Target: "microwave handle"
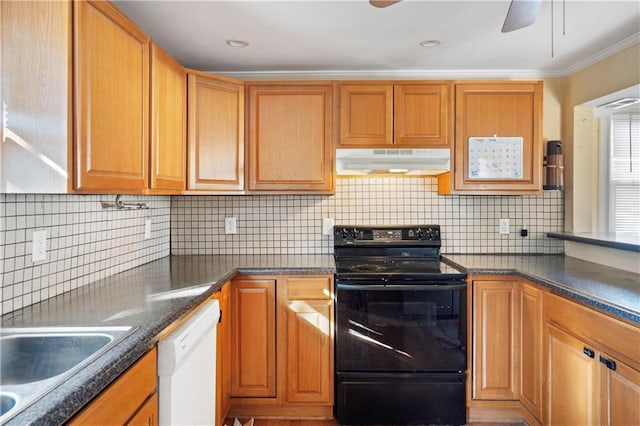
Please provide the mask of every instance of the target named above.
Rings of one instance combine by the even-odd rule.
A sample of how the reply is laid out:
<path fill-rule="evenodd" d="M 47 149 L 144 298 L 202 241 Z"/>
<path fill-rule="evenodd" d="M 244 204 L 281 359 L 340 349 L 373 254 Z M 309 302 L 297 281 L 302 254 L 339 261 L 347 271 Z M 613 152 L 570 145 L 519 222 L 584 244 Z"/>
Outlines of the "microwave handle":
<path fill-rule="evenodd" d="M 337 283 L 337 290 L 364 291 L 441 291 L 450 291 L 463 290 L 467 288 L 467 283 L 454 285 L 448 284 L 439 284 L 433 285 L 429 284 L 421 285 L 380 285 L 376 284 L 372 285 L 354 285 Z"/>

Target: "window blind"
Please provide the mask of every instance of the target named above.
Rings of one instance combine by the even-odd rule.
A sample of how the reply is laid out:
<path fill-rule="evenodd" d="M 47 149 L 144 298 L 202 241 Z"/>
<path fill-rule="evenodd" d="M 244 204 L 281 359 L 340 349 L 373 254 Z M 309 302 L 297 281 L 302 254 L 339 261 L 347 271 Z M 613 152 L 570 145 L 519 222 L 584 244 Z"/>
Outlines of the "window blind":
<path fill-rule="evenodd" d="M 610 199 L 609 214 L 612 231 L 617 232 L 640 232 L 640 114 L 617 114 L 611 116 L 610 172 Z"/>

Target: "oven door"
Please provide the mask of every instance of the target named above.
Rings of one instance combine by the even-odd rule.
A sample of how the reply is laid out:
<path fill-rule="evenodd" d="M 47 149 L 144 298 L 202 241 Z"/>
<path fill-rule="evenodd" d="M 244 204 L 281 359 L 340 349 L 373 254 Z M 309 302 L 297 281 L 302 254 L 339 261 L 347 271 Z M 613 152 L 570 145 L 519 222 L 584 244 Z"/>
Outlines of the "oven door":
<path fill-rule="evenodd" d="M 355 283 L 337 281 L 336 320 L 337 325 L 336 346 L 336 371 L 344 372 L 464 372 L 466 368 L 467 313 L 466 300 L 466 283 L 416 283 L 395 285 L 388 283 L 384 285 L 372 284 L 359 285 Z"/>

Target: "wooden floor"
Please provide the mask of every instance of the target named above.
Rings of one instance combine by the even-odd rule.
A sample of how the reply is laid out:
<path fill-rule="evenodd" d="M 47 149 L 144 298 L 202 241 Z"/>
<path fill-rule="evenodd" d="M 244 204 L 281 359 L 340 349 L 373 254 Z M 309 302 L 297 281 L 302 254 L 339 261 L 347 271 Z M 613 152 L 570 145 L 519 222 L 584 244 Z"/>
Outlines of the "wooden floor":
<path fill-rule="evenodd" d="M 335 420 L 290 420 L 268 419 L 255 419 L 253 426 L 340 426 Z M 498 423 L 476 422 L 468 423 L 467 426 L 524 426 L 527 424 L 523 422 L 513 423 Z M 225 423 L 228 426 L 233 426 L 233 419 L 228 419 Z M 246 423 L 248 419 L 238 419 Z"/>

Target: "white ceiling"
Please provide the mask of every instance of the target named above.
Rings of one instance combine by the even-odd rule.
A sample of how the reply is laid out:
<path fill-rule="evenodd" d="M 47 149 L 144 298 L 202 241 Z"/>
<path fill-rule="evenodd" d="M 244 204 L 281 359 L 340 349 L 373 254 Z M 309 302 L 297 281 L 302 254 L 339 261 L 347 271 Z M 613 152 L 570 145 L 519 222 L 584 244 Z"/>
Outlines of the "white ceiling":
<path fill-rule="evenodd" d="M 116 5 L 184 66 L 223 74 L 240 76 L 254 73 L 336 75 L 440 76 L 451 78 L 462 76 L 559 76 L 567 74 L 640 41 L 640 2 L 633 0 L 567 0 L 564 5 L 566 30 L 563 36 L 563 0 L 544 0 L 533 26 L 509 33 L 500 32 L 510 0 L 452 0 L 448 1 L 406 0 L 384 9 L 373 8 L 366 0 L 337 1 L 319 0 L 276 1 L 149 1 L 130 1 L 115 1 Z M 240 49 L 227 46 L 227 39 L 239 39 L 250 43 L 248 47 Z M 419 46 L 422 40 L 440 40 L 440 47 L 426 49 Z M 552 58 L 551 17 L 553 3 L 554 54 Z"/>

